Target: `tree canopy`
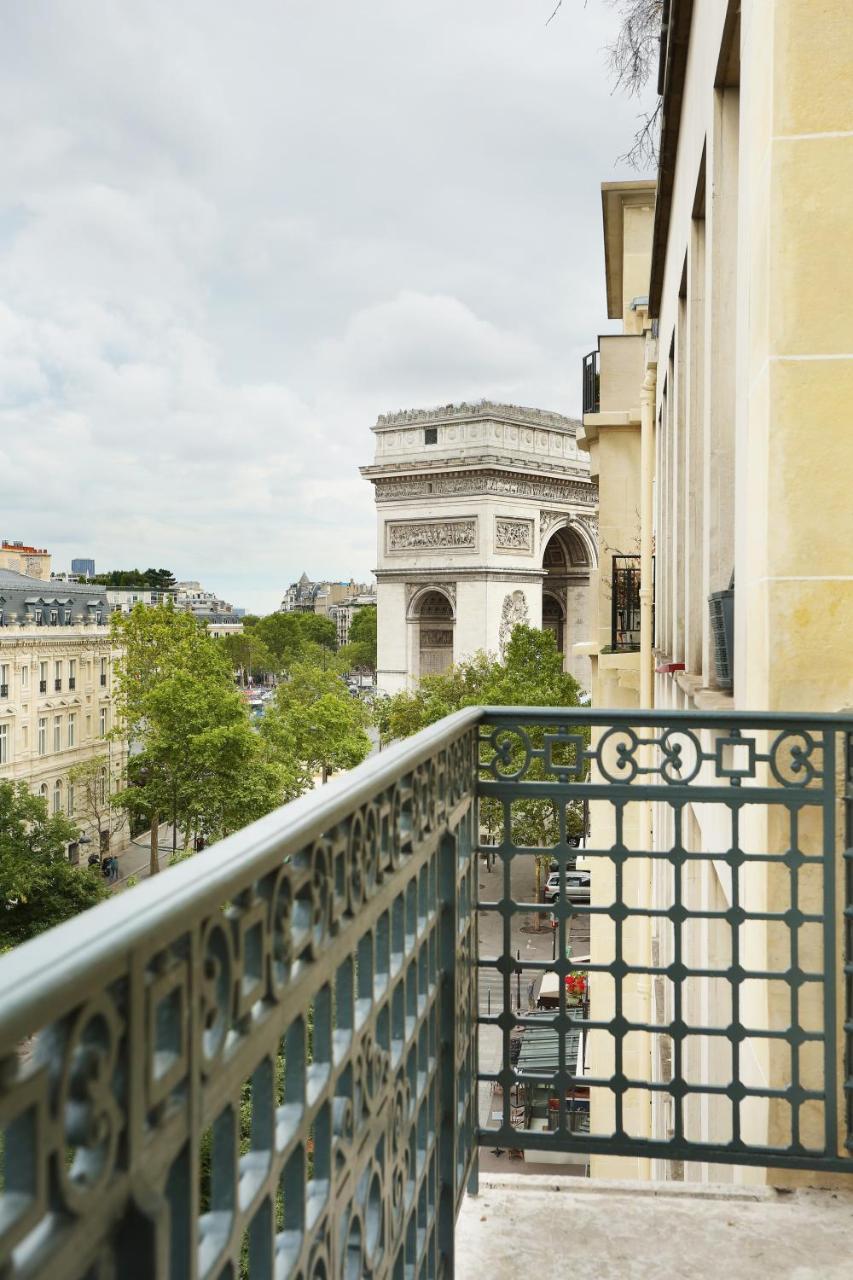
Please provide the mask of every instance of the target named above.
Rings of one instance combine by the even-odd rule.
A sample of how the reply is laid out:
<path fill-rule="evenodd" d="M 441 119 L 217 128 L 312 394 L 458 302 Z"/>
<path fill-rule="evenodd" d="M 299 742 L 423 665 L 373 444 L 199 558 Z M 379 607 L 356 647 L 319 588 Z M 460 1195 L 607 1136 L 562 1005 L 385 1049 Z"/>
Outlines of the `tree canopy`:
<path fill-rule="evenodd" d="M 339 651 L 346 670 L 367 670 L 375 675 L 377 656 L 377 608 L 371 605 L 359 609 L 355 614 L 350 625 L 347 644 Z"/>
<path fill-rule="evenodd" d="M 323 661 L 322 652 L 326 651 L 326 661 L 336 645 L 336 627 L 331 619 L 313 613 L 277 612 L 259 619 L 250 626 L 252 636 L 263 643 L 275 661 L 277 670 L 289 670 L 294 664 L 313 659 Z"/>
<path fill-rule="evenodd" d="M 310 664 L 296 664 L 289 679 L 279 686 L 273 706 L 266 712 L 260 726 L 260 733 L 275 755 L 289 748 L 310 776 L 321 774 L 323 782 L 333 772 L 355 766 L 369 754 L 371 743 L 366 731 L 370 721 L 370 713 L 360 700 L 351 696 L 337 673 Z"/>
<path fill-rule="evenodd" d="M 119 723 L 114 732 L 136 744 L 127 787 L 117 799 L 133 812 L 144 816 L 154 826 L 166 818 L 184 833 L 185 844 L 200 837 L 209 843 L 243 826 L 303 790 L 304 782 L 292 751 L 283 742 L 275 759 L 252 727 L 247 706 L 233 683 L 230 661 L 221 645 L 198 626 L 192 616 L 166 605 L 150 608 L 139 605 L 129 614 L 114 614 L 111 620 L 115 639 L 125 651 L 117 666 L 116 709 Z M 152 870 L 157 870 L 154 847 L 152 843 Z"/>
<path fill-rule="evenodd" d="M 383 742 L 407 737 L 467 705 L 573 707 L 583 706 L 582 690 L 573 676 L 563 670 L 563 660 L 552 633 L 518 624 L 511 633 L 503 659 L 482 652 L 438 675 L 424 677 L 415 691 L 400 693 L 380 704 L 376 714 Z M 515 845 L 536 849 L 536 891 L 539 898 L 542 868 L 548 852 L 559 839 L 559 816 L 552 800 L 523 800 L 512 803 L 512 838 Z M 480 804 L 481 825 L 488 839 L 498 839 L 504 817 L 498 801 L 485 799 Z M 583 808 L 580 801 L 566 805 L 567 835 L 580 835 L 583 829 Z M 534 726 L 529 730 L 534 747 L 540 745 L 546 726 Z M 541 775 L 541 761 L 533 759 L 527 777 L 532 780 Z"/>
<path fill-rule="evenodd" d="M 177 580 L 170 570 L 163 568 L 159 569 L 149 568 L 145 570 L 134 569 L 126 570 L 114 570 L 93 576 L 89 581 L 113 588 L 146 588 L 151 590 L 166 591 L 174 588 Z"/>
<path fill-rule="evenodd" d="M 66 847 L 77 835 L 75 826 L 62 815 L 49 816 L 46 801 L 32 794 L 24 783 L 0 782 L 0 950 L 6 950 L 67 919 L 107 897 L 110 890 L 99 871 L 76 867 L 67 861 Z"/>

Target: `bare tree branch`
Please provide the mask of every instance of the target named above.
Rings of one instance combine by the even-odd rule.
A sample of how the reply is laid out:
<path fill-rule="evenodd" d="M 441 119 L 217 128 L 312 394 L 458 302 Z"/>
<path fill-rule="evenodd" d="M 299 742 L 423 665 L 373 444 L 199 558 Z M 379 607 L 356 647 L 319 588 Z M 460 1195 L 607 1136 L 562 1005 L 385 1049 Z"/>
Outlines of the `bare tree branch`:
<path fill-rule="evenodd" d="M 618 16 L 618 29 L 615 39 L 605 48 L 614 89 L 635 97 L 639 97 L 653 74 L 658 55 L 663 5 L 663 0 L 607 0 Z M 661 112 L 660 99 L 652 111 L 639 113 L 640 123 L 628 152 L 616 158 L 621 162 L 626 162 L 636 169 L 647 169 L 657 165 Z M 563 0 L 559 0 L 545 25 L 549 25 L 563 6 Z"/>

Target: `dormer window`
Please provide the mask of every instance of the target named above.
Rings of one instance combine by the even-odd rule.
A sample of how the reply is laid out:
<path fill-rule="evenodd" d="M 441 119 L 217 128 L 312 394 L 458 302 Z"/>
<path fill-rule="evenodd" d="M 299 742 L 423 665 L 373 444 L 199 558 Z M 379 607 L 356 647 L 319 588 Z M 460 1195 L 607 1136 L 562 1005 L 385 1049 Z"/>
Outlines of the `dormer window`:
<path fill-rule="evenodd" d="M 436 427 L 428 427 L 424 429 L 424 443 L 427 445 L 436 444 L 438 439 L 438 432 Z"/>

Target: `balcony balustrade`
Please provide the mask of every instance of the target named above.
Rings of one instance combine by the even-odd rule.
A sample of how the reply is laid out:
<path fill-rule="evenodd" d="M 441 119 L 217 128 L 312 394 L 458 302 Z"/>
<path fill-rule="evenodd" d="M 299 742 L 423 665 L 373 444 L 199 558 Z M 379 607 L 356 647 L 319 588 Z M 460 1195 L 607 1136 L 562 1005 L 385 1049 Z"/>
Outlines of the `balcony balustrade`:
<path fill-rule="evenodd" d="M 5 1279 L 121 1276 L 176 1280 L 231 1277 L 452 1276 L 455 1220 L 467 1185 L 475 1187 L 478 1145 L 579 1157 L 591 1154 L 853 1172 L 849 1082 L 840 1047 L 850 1053 L 853 721 L 829 716 L 639 713 L 533 708 L 473 708 L 457 713 L 204 852 L 0 958 L 0 1273 Z M 523 968 L 557 973 L 558 1004 L 546 1012 L 523 1008 L 515 930 L 536 927 L 551 909 L 555 927 L 554 960 L 524 961 Z M 539 856 L 557 860 L 561 891 L 552 908 L 513 895 L 513 870 Z M 481 856 L 495 862 L 503 888 L 499 897 L 478 901 Z M 565 979 L 580 967 L 589 978 L 590 1002 L 575 1007 Z M 591 833 L 580 851 L 570 841 L 585 800 L 593 813 Z M 591 877 L 588 897 L 572 895 L 566 876 L 575 860 Z M 497 1126 L 479 1122 L 478 1091 L 497 1105 Z M 500 998 L 483 1012 L 477 984 L 488 975 Z M 487 1039 L 498 1051 L 498 1067 L 482 1070 L 477 1049 Z M 495 954 L 477 948 L 488 921 L 503 940 Z M 658 1110 L 662 1126 L 635 1121 Z"/>
<path fill-rule="evenodd" d="M 582 366 L 582 414 L 590 414 L 599 412 L 600 398 L 599 351 L 596 349 L 583 357 Z"/>

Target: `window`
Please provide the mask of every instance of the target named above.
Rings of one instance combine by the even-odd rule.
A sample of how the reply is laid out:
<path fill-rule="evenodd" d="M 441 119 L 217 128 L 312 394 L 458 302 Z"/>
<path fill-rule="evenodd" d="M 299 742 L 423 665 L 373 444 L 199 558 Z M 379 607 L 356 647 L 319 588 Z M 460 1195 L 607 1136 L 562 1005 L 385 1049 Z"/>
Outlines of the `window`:
<path fill-rule="evenodd" d="M 50 610 L 50 625 L 57 625 L 58 621 L 58 610 Z"/>
<path fill-rule="evenodd" d="M 21 668 L 20 678 L 21 690 L 28 690 L 28 683 L 29 667 L 26 665 Z"/>
<path fill-rule="evenodd" d="M 61 750 L 61 729 L 62 725 L 61 716 L 55 716 L 53 723 L 53 749 L 56 753 Z"/>
<path fill-rule="evenodd" d="M 5 724 L 0 724 L 0 765 L 8 763 L 8 726 Z"/>
<path fill-rule="evenodd" d="M 65 625 L 70 625 L 71 623 L 72 614 L 70 609 L 66 609 L 64 612 L 64 621 Z"/>
<path fill-rule="evenodd" d="M 100 687 L 106 687 L 107 683 L 107 658 L 100 658 Z"/>
<path fill-rule="evenodd" d="M 44 801 L 47 805 L 48 795 L 48 788 L 46 783 L 42 783 L 40 787 L 39 791 L 39 795 Z"/>
<path fill-rule="evenodd" d="M 67 791 L 67 816 L 72 817 L 75 811 L 75 789 L 73 784 L 69 783 Z"/>
<path fill-rule="evenodd" d="M 38 755 L 43 757 L 46 753 L 46 743 L 47 721 L 46 717 L 40 717 L 38 721 Z"/>
<path fill-rule="evenodd" d="M 68 686 L 69 690 L 74 690 L 76 687 L 76 683 L 77 659 L 69 659 L 68 680 Z"/>
<path fill-rule="evenodd" d="M 438 435 L 437 428 L 433 427 L 428 427 L 424 429 L 424 443 L 428 445 L 437 443 Z"/>
<path fill-rule="evenodd" d="M 53 812 L 54 816 L 59 816 L 62 810 L 62 784 L 61 780 L 57 779 L 54 785 L 53 796 Z"/>
<path fill-rule="evenodd" d="M 76 745 L 76 713 L 69 713 L 67 727 L 67 745 L 70 749 Z"/>
<path fill-rule="evenodd" d="M 105 737 L 108 729 L 108 709 L 105 707 L 101 707 L 99 714 L 99 732 L 101 737 Z"/>
<path fill-rule="evenodd" d="M 56 661 L 54 664 L 54 686 L 56 692 L 61 691 L 62 685 L 62 661 Z"/>
<path fill-rule="evenodd" d="M 9 691 L 9 664 L 0 664 L 0 697 L 7 698 Z"/>
<path fill-rule="evenodd" d="M 103 615 L 102 610 L 98 609 L 96 616 L 97 625 L 101 625 L 103 620 Z"/>
<path fill-rule="evenodd" d="M 39 690 L 43 693 L 47 692 L 47 681 L 48 665 L 46 661 L 42 661 L 39 665 L 39 670 L 40 674 L 39 679 Z"/>

